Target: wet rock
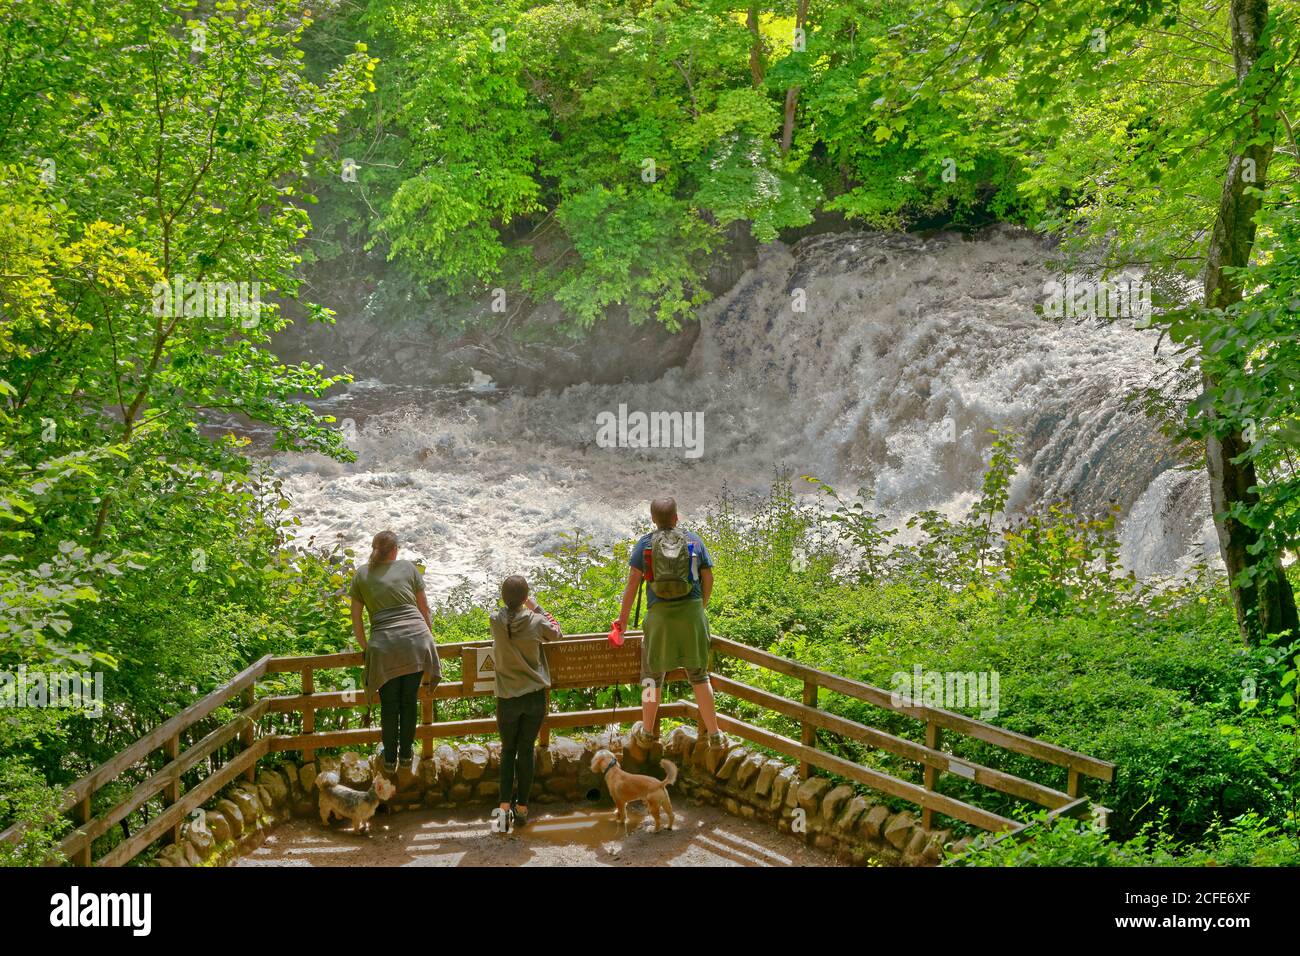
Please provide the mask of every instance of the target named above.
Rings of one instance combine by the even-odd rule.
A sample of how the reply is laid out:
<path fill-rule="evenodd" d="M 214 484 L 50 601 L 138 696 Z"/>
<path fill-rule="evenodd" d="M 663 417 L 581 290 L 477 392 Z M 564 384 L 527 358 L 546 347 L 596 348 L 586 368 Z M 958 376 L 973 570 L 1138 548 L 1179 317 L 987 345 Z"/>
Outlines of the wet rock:
<path fill-rule="evenodd" d="M 682 725 L 672 729 L 664 740 L 664 747 L 665 755 L 673 758 L 682 766 L 689 762 L 693 749 L 697 743 L 697 734 L 694 728 Z"/>
<path fill-rule="evenodd" d="M 798 807 L 804 810 L 811 817 L 815 815 L 823 797 L 832 787 L 831 781 L 822 777 L 812 777 L 805 781 L 797 787 L 795 800 Z"/>
<path fill-rule="evenodd" d="M 182 849 L 188 866 L 195 867 L 203 866 L 204 857 L 198 853 L 194 845 L 190 842 L 186 840 L 182 840 L 178 844 Z"/>
<path fill-rule="evenodd" d="M 269 795 L 270 802 L 274 805 L 286 802 L 289 795 L 289 785 L 285 777 L 280 773 L 273 770 L 264 770 L 257 777 L 258 785 L 266 790 Z"/>
<path fill-rule="evenodd" d="M 174 844 L 164 847 L 155 858 L 159 866 L 186 867 L 191 865 L 181 844 Z"/>
<path fill-rule="evenodd" d="M 313 789 L 315 780 L 317 775 L 317 768 L 315 763 L 308 763 L 300 767 L 298 775 L 300 783 L 304 792 L 310 794 Z"/>
<path fill-rule="evenodd" d="M 488 765 L 488 754 L 486 748 L 477 744 L 467 744 L 460 749 L 458 773 L 461 780 L 468 782 L 476 781 L 485 775 Z"/>
<path fill-rule="evenodd" d="M 247 789 L 240 788 L 232 790 L 229 794 L 229 798 L 238 808 L 242 816 L 245 833 L 255 828 L 263 811 L 260 800 L 254 793 Z"/>
<path fill-rule="evenodd" d="M 576 776 L 585 756 L 585 749 L 582 744 L 568 737 L 554 737 L 550 745 L 550 753 L 554 773 Z"/>
<path fill-rule="evenodd" d="M 243 814 L 239 806 L 230 799 L 222 799 L 217 801 L 216 808 L 225 818 L 227 822 L 231 839 L 239 839 L 245 831 L 245 822 Z"/>
<path fill-rule="evenodd" d="M 834 821 L 840 810 L 854 795 L 853 787 L 846 785 L 839 785 L 828 791 L 822 801 L 821 810 L 823 821 L 828 824 Z"/>
<path fill-rule="evenodd" d="M 902 811 L 890 818 L 884 827 L 882 833 L 885 841 L 898 850 L 902 851 L 911 838 L 912 831 L 916 824 L 915 820 L 911 814 L 906 811 Z"/>
<path fill-rule="evenodd" d="M 453 747 L 447 744 L 437 746 L 429 763 L 433 768 L 435 774 L 431 777 L 426 774 L 426 779 L 431 786 L 446 787 L 454 781 L 459 767 L 459 755 Z"/>
<path fill-rule="evenodd" d="M 757 777 L 768 758 L 763 754 L 755 752 L 747 756 L 736 770 L 735 782 L 738 787 L 745 788 Z"/>
<path fill-rule="evenodd" d="M 211 829 L 206 819 L 206 812 L 202 820 L 191 820 L 183 826 L 181 832 L 182 840 L 192 845 L 201 860 L 206 860 L 212 853 L 217 842 Z"/>
<path fill-rule="evenodd" d="M 781 809 L 790 793 L 797 792 L 797 768 L 793 766 L 786 766 L 777 772 L 772 782 L 770 800 L 768 806 L 769 810 L 775 811 Z"/>
<path fill-rule="evenodd" d="M 735 774 L 740 764 L 749 756 L 749 752 L 743 747 L 736 747 L 728 751 L 725 757 L 718 766 L 716 776 L 719 780 L 730 780 Z"/>
<path fill-rule="evenodd" d="M 842 835 L 848 835 L 852 833 L 858 821 L 870 809 L 871 805 L 863 796 L 855 796 L 845 804 L 843 809 L 833 824 L 834 831 Z"/>
<path fill-rule="evenodd" d="M 214 809 L 206 811 L 205 820 L 207 827 L 210 831 L 215 842 L 219 844 L 230 841 L 236 835 L 231 824 L 222 811 Z"/>
<path fill-rule="evenodd" d="M 859 824 L 860 832 L 870 839 L 877 840 L 882 839 L 882 828 L 890 816 L 888 808 L 882 805 L 877 805 L 870 808 L 862 818 Z"/>
<path fill-rule="evenodd" d="M 945 845 L 951 838 L 951 830 L 939 830 L 931 833 L 921 852 L 922 857 L 926 863 L 935 864 L 942 862 L 945 854 Z"/>
<path fill-rule="evenodd" d="M 755 796 L 766 797 L 770 795 L 773 782 L 779 772 L 788 766 L 784 762 L 774 758 L 769 758 L 764 761 L 758 773 L 754 786 Z"/>

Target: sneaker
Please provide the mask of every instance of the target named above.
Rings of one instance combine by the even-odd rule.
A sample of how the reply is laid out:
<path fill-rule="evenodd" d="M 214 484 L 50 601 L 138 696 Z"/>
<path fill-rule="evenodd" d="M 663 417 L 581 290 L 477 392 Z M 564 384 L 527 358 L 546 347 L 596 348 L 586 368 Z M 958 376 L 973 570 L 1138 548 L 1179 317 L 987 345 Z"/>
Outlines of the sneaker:
<path fill-rule="evenodd" d="M 725 734 L 720 732 L 707 735 L 706 741 L 707 747 L 711 750 L 723 749 L 729 746 L 729 741 Z"/>
<path fill-rule="evenodd" d="M 659 739 L 657 735 L 653 735 L 647 732 L 643 729 L 639 729 L 632 735 L 632 739 L 635 744 L 645 749 L 652 747 Z"/>
<path fill-rule="evenodd" d="M 519 809 L 516 807 L 511 809 L 511 818 L 516 829 L 526 827 L 528 820 L 528 812 Z"/>
<path fill-rule="evenodd" d="M 377 748 L 376 755 L 380 757 L 382 761 L 382 766 L 385 773 L 390 774 L 396 773 L 398 768 L 398 763 L 389 759 L 389 757 L 384 750 L 382 742 Z"/>

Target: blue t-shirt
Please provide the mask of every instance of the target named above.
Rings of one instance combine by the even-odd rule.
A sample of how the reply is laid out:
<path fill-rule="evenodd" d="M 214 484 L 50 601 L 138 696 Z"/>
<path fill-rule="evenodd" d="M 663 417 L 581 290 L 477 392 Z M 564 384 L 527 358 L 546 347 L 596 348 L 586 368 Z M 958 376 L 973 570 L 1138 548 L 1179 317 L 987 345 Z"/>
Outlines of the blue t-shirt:
<path fill-rule="evenodd" d="M 694 546 L 694 552 L 697 556 L 697 565 L 699 569 L 709 568 L 713 566 L 710 554 L 701 539 L 694 533 L 683 529 L 683 533 Z M 629 560 L 629 565 L 644 574 L 644 552 L 651 547 L 652 531 L 641 537 L 636 544 Z M 698 574 L 692 584 L 692 591 L 680 598 L 666 599 L 658 597 L 650 587 L 646 586 L 647 608 L 661 600 L 675 600 L 702 599 L 702 587 Z"/>

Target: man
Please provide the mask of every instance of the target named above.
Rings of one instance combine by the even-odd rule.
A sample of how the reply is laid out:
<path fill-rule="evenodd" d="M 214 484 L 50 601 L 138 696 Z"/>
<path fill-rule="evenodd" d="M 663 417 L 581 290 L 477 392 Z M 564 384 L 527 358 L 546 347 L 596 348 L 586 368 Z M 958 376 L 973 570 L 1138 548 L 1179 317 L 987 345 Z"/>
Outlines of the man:
<path fill-rule="evenodd" d="M 677 529 L 679 518 L 675 500 L 670 497 L 653 500 L 650 513 L 656 530 L 639 538 L 629 559 L 630 570 L 615 628 L 626 630 L 629 613 L 643 580 L 647 583 L 647 603 L 641 659 L 641 677 L 644 690 L 642 728 L 633 739 L 642 747 L 649 747 L 657 738 L 657 713 L 666 672 L 679 668 L 687 670 L 710 748 L 725 747 L 727 742 L 718 727 L 712 689 L 708 674 L 710 640 L 706 612 L 713 585 L 712 560 L 702 540 L 694 533 Z"/>

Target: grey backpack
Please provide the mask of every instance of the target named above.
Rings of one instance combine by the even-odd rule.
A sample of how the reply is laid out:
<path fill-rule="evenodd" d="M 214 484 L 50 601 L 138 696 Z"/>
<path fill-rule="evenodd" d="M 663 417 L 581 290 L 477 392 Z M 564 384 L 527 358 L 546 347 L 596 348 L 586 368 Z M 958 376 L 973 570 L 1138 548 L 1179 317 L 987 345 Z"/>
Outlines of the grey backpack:
<path fill-rule="evenodd" d="M 672 600 L 686 596 L 692 589 L 689 539 L 685 533 L 674 528 L 653 532 L 650 544 L 653 577 L 649 583 L 656 597 Z"/>

